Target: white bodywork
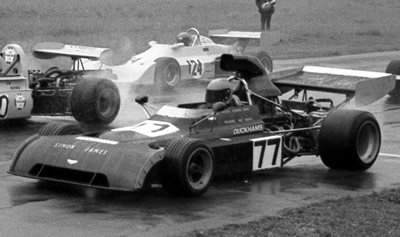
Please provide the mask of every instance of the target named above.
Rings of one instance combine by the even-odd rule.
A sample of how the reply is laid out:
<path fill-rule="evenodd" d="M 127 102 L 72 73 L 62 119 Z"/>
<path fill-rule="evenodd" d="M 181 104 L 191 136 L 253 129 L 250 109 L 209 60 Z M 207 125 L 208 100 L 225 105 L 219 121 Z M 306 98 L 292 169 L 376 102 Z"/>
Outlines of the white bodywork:
<path fill-rule="evenodd" d="M 1 52 L 0 63 L 0 120 L 12 119 L 27 118 L 31 116 L 31 111 L 33 107 L 32 91 L 29 87 L 28 79 L 23 74 L 22 62 L 24 61 L 24 53 L 21 47 L 15 44 L 9 44 L 4 47 Z"/>
<path fill-rule="evenodd" d="M 189 79 L 212 79 L 216 77 L 218 65 L 216 65 L 217 58 L 224 54 L 241 55 L 250 40 L 255 40 L 259 42 L 265 41 L 267 37 L 266 33 L 260 32 L 230 31 L 226 29 L 209 31 L 209 37 L 200 35 L 197 29 L 191 28 L 185 33 L 190 33 L 192 41 L 187 47 L 183 43 L 163 44 L 159 44 L 154 41 L 149 42 L 150 48 L 139 54 L 131 56 L 127 55 L 126 49 L 113 49 L 83 46 L 62 44 L 63 43 L 50 42 L 38 43 L 33 49 L 34 56 L 40 58 L 51 58 L 57 56 L 70 56 L 74 61 L 73 69 L 84 70 L 88 70 L 111 69 L 117 78 L 117 82 L 126 83 L 153 84 L 154 80 L 157 61 L 164 58 L 171 58 L 177 61 L 180 67 L 180 80 Z M 236 40 L 235 44 L 229 45 L 215 43 L 213 39 L 217 40 L 232 39 Z"/>
<path fill-rule="evenodd" d="M 213 78 L 215 74 L 215 59 L 225 53 L 238 54 L 234 47 L 226 45 L 216 44 L 210 39 L 203 36 L 202 39 L 202 43 L 194 46 L 185 46 L 182 44 L 158 44 L 154 42 L 149 42 L 150 48 L 144 52 L 134 56 L 124 64 L 116 66 L 109 66 L 102 64 L 100 60 L 87 60 L 83 61 L 84 68 L 89 70 L 94 69 L 111 69 L 117 76 L 119 82 L 133 82 L 143 84 L 149 84 L 154 83 L 154 78 L 156 63 L 157 59 L 166 57 L 176 59 L 181 67 L 181 79 L 187 79 L 191 78 L 198 79 L 204 79 Z"/>
<path fill-rule="evenodd" d="M 236 55 L 243 54 L 244 49 L 250 40 L 262 41 L 266 36 L 263 32 L 230 31 L 226 29 L 218 30 L 213 30 L 209 32 L 209 37 L 203 36 L 194 28 L 190 28 L 187 32 L 192 32 L 195 39 L 189 46 L 185 46 L 181 43 L 169 44 L 159 44 L 153 41 L 149 42 L 150 48 L 142 53 L 134 56 L 124 64 L 115 66 L 110 66 L 102 63 L 100 59 L 95 60 L 91 59 L 85 60 L 83 63 L 85 69 L 93 70 L 100 69 L 111 69 L 117 76 L 119 82 L 133 82 L 143 84 L 150 84 L 154 83 L 154 79 L 156 64 L 157 60 L 163 58 L 172 58 L 177 60 L 181 69 L 180 79 L 211 79 L 216 77 L 216 59 L 223 54 L 231 54 Z M 235 43 L 231 45 L 219 44 L 214 42 L 213 39 L 236 39 Z"/>

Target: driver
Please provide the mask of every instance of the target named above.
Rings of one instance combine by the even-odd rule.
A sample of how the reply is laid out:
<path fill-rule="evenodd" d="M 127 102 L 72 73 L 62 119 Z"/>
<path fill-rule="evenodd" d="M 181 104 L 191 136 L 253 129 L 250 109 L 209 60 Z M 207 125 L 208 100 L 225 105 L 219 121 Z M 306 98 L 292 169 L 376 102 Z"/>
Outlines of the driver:
<path fill-rule="evenodd" d="M 233 89 L 231 84 L 228 80 L 227 78 L 218 78 L 220 79 L 215 79 L 210 82 L 207 87 L 205 98 L 206 103 L 208 108 L 211 108 L 214 103 L 219 102 L 223 102 L 227 105 L 235 106 L 239 106 L 240 102 L 239 98 L 235 95 L 233 95 Z"/>
<path fill-rule="evenodd" d="M 192 38 L 190 34 L 186 32 L 182 32 L 178 34 L 176 38 L 176 43 L 182 43 L 186 46 L 190 46 L 192 42 Z"/>

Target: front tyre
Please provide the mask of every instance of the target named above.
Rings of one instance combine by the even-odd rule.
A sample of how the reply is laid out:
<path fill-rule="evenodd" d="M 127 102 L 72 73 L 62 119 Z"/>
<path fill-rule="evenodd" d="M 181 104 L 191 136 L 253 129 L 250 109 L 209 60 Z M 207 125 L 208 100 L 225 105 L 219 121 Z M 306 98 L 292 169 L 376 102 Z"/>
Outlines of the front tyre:
<path fill-rule="evenodd" d="M 334 169 L 356 170 L 361 171 L 366 170 L 372 166 L 376 159 L 379 153 L 381 142 L 381 135 L 379 125 L 374 116 L 370 113 L 365 111 L 351 110 L 334 110 L 328 114 L 322 125 L 319 136 L 319 150 L 322 162 L 329 168 Z"/>
<path fill-rule="evenodd" d="M 71 96 L 71 112 L 76 120 L 83 123 L 90 123 L 109 124 L 115 119 L 119 111 L 120 105 L 120 97 L 118 89 L 114 82 L 107 79 L 82 79 L 77 84 L 73 90 Z"/>
<path fill-rule="evenodd" d="M 165 190 L 175 195 L 192 196 L 199 196 L 208 190 L 214 175 L 214 157 L 210 148 L 200 140 L 184 138 L 178 138 L 168 143 L 165 149 L 162 172 L 162 183 Z"/>
<path fill-rule="evenodd" d="M 258 58 L 267 71 L 267 73 L 269 73 L 273 71 L 273 63 L 272 59 L 268 53 L 264 51 L 260 51 L 262 52 L 257 53 L 256 57 Z"/>
<path fill-rule="evenodd" d="M 179 64 L 177 60 L 172 58 L 161 58 L 156 62 L 155 73 L 155 83 L 165 89 L 170 89 L 176 86 L 179 82 L 181 78 L 181 69 Z"/>
<path fill-rule="evenodd" d="M 390 74 L 399 75 L 400 75 L 400 60 L 392 60 L 387 66 L 385 72 Z M 396 79 L 396 84 L 394 89 L 388 93 L 391 96 L 400 96 L 400 81 L 399 83 Z"/>

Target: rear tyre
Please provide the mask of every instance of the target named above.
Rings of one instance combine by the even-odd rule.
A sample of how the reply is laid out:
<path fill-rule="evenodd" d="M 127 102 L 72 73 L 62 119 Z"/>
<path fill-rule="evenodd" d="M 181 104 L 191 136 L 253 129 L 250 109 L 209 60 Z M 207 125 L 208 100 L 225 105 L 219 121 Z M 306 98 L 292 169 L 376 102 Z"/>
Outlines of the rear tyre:
<path fill-rule="evenodd" d="M 256 56 L 260 61 L 267 71 L 269 73 L 273 71 L 273 63 L 272 59 L 268 53 L 264 51 L 260 51 Z"/>
<path fill-rule="evenodd" d="M 388 73 L 398 75 L 400 75 L 400 60 L 393 60 L 388 64 L 386 69 L 385 72 Z M 399 83 L 396 79 L 396 84 L 394 89 L 388 93 L 391 96 L 400 96 L 400 81 Z"/>
<path fill-rule="evenodd" d="M 81 134 L 83 133 L 83 129 L 77 125 L 69 123 L 51 122 L 45 125 L 39 130 L 38 134 L 41 136 L 45 136 L 62 135 L 68 135 Z"/>
<path fill-rule="evenodd" d="M 48 68 L 44 74 L 43 78 L 44 77 L 51 77 L 51 76 L 56 74 L 57 77 L 58 75 L 62 74 L 62 72 L 58 67 L 54 66 L 49 68 Z"/>
<path fill-rule="evenodd" d="M 161 58 L 156 62 L 155 75 L 155 83 L 159 85 L 161 88 L 166 89 L 170 89 L 176 86 L 179 82 L 181 78 L 181 69 L 179 64 L 177 60 L 172 58 Z"/>
<path fill-rule="evenodd" d="M 322 125 L 319 136 L 319 150 L 322 162 L 329 168 L 334 169 L 356 170 L 361 171 L 366 170 L 372 166 L 376 159 L 379 153 L 381 142 L 381 135 L 379 125 L 374 116 L 369 112 L 354 110 L 336 110 L 329 113 Z"/>
<path fill-rule="evenodd" d="M 200 140 L 181 138 L 177 138 L 166 145 L 162 171 L 162 183 L 165 190 L 175 195 L 192 196 L 199 196 L 208 190 L 214 175 L 214 157 L 210 148 Z"/>
<path fill-rule="evenodd" d="M 71 97 L 71 112 L 76 120 L 83 123 L 90 123 L 109 124 L 115 119 L 119 111 L 120 105 L 120 97 L 118 89 L 113 81 L 105 79 L 84 79 L 79 81 L 74 89 L 73 89 Z"/>

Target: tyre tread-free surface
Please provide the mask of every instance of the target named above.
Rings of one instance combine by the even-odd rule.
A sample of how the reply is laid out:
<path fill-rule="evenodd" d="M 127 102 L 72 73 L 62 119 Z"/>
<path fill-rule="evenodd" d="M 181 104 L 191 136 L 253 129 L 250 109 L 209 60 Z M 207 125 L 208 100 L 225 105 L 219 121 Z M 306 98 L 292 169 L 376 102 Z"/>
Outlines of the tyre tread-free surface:
<path fill-rule="evenodd" d="M 165 190 L 175 195 L 190 196 L 199 196 L 208 190 L 214 174 L 214 159 L 213 154 L 210 148 L 200 140 L 185 138 L 179 138 L 173 140 L 166 145 L 162 171 L 162 183 Z M 200 177 L 193 178 L 195 174 L 193 172 L 192 168 L 198 167 L 197 171 L 200 175 Z"/>
<path fill-rule="evenodd" d="M 159 86 L 164 89 L 169 89 L 173 88 L 178 85 L 179 82 L 181 78 L 181 69 L 179 64 L 177 60 L 173 58 L 161 58 L 156 61 L 155 75 L 155 83 Z"/>
<path fill-rule="evenodd" d="M 388 73 L 398 75 L 400 75 L 400 60 L 392 60 L 387 66 L 385 72 Z M 388 94 L 391 96 L 396 96 L 396 97 L 400 96 L 400 82 L 399 82 L 396 80 L 395 88 L 391 91 Z"/>
<path fill-rule="evenodd" d="M 326 117 L 322 125 L 319 136 L 319 141 L 320 145 L 319 150 L 322 162 L 328 167 L 332 169 L 359 170 L 365 170 L 371 167 L 375 161 L 379 153 L 381 141 L 381 135 L 379 125 L 374 116 L 370 112 L 355 110 L 334 110 Z"/>
<path fill-rule="evenodd" d="M 269 73 L 273 71 L 273 61 L 269 54 L 268 53 L 264 51 L 259 51 L 256 56 L 265 67 L 268 73 Z"/>
<path fill-rule="evenodd" d="M 72 114 L 77 121 L 84 123 L 90 123 L 109 124 L 115 119 L 119 111 L 120 105 L 120 98 L 119 91 L 115 83 L 107 79 L 102 79 L 95 78 L 91 79 L 84 79 L 79 81 L 74 89 L 73 89 L 71 97 L 71 110 Z"/>

